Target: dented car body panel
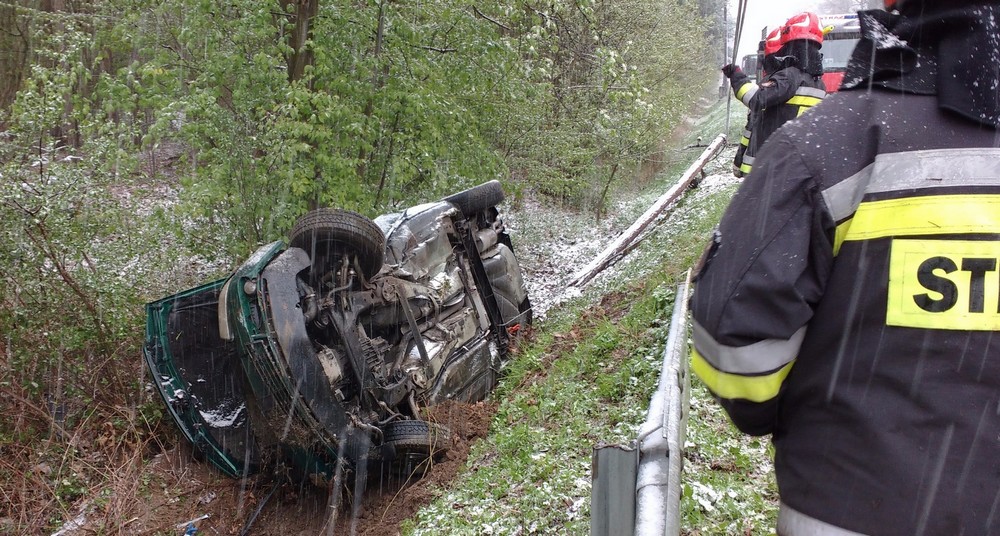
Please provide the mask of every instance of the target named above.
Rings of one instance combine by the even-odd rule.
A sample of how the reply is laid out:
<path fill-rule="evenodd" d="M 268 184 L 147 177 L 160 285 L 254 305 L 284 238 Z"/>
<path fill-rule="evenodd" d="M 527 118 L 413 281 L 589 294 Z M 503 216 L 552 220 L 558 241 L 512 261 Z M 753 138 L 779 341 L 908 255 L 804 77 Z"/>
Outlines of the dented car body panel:
<path fill-rule="evenodd" d="M 168 411 L 184 436 L 199 454 L 228 475 L 235 476 L 256 471 L 258 456 L 246 409 L 246 397 L 236 344 L 221 337 L 218 330 L 217 313 L 218 297 L 225 280 L 218 280 L 147 305 L 146 344 L 143 351 L 155 387 L 162 397 Z"/>

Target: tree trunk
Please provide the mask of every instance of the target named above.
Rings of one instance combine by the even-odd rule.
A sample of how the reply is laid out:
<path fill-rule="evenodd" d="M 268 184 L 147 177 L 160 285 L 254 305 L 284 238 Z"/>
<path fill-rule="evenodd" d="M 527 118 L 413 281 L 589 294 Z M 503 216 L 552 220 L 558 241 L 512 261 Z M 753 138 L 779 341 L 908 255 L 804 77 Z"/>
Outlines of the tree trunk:
<path fill-rule="evenodd" d="M 20 0 L 19 2 L 4 3 L 0 4 L 0 51 L 5 51 L 0 56 L 0 111 L 8 109 L 13 102 L 16 94 L 20 89 L 26 73 L 30 68 L 30 61 L 31 47 L 29 18 L 20 12 L 19 5 L 29 9 L 37 9 L 37 2 L 33 0 Z M 4 126 L 0 124 L 0 131 Z"/>
<path fill-rule="evenodd" d="M 610 173 L 604 185 L 595 212 L 596 220 L 599 222 L 603 216 L 608 192 L 616 174 L 620 163 L 616 161 L 613 165 Z"/>
<path fill-rule="evenodd" d="M 281 0 L 281 7 L 290 19 L 292 26 L 292 30 L 287 39 L 291 52 L 286 58 L 289 82 L 295 82 L 303 78 L 306 67 L 313 64 L 314 59 L 312 50 L 306 47 L 306 43 L 311 37 L 313 19 L 318 15 L 319 7 L 319 0 Z M 289 6 L 294 6 L 294 10 L 290 12 Z"/>
<path fill-rule="evenodd" d="M 378 8 L 377 21 L 372 57 L 376 59 L 375 65 L 377 70 L 373 75 L 373 88 L 365 107 L 364 113 L 366 120 L 370 120 L 374 112 L 374 96 L 384 87 L 388 71 L 387 67 L 378 68 L 378 59 L 382 54 L 384 39 L 386 12 L 386 2 L 384 0 L 379 2 Z M 363 181 L 368 171 L 368 155 L 362 145 L 358 152 L 358 164 L 356 172 L 359 181 Z M 377 151 L 377 147 L 380 142 L 382 132 L 374 142 L 373 156 Z M 386 161 L 385 166 L 390 165 Z"/>

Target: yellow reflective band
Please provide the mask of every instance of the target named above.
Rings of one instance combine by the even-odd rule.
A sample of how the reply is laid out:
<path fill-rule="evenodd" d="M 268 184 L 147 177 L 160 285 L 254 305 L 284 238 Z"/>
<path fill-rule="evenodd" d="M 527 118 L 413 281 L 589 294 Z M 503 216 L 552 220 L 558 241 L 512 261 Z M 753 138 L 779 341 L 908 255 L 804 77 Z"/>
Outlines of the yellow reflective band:
<path fill-rule="evenodd" d="M 845 242 L 851 227 L 853 219 L 848 219 L 836 227 L 835 236 L 833 247 L 833 252 L 834 256 L 837 256 L 842 245 Z"/>
<path fill-rule="evenodd" d="M 748 137 L 744 136 L 742 136 L 740 140 L 740 144 L 744 146 L 748 146 L 750 141 L 750 140 Z"/>
<path fill-rule="evenodd" d="M 890 237 L 984 233 L 1000 233 L 1000 194 L 981 194 L 977 195 L 948 195 L 913 197 L 860 203 L 853 217 L 838 225 L 834 245 L 834 255 L 838 253 L 844 242 L 867 240 Z"/>
<path fill-rule="evenodd" d="M 725 399 L 743 399 L 758 403 L 770 400 L 777 396 L 781 386 L 794 364 L 794 360 L 775 372 L 762 376 L 746 376 L 726 373 L 714 368 L 692 346 L 691 357 L 691 369 L 715 395 Z"/>
<path fill-rule="evenodd" d="M 743 163 L 739 168 L 741 172 L 745 174 L 749 174 L 750 173 L 752 169 L 752 165 L 747 164 Z"/>
<path fill-rule="evenodd" d="M 814 106 L 820 103 L 824 99 L 816 97 L 800 95 L 795 95 L 786 102 L 787 104 L 795 106 L 802 106 L 809 107 Z"/>
<path fill-rule="evenodd" d="M 800 116 L 812 107 L 822 102 L 822 98 L 809 96 L 795 95 L 785 103 L 795 106 L 799 106 L 796 114 L 796 118 Z"/>
<path fill-rule="evenodd" d="M 893 241 L 891 246 L 886 325 L 932 329 L 992 331 L 1000 330 L 1000 241 L 925 240 L 906 239 Z"/>
<path fill-rule="evenodd" d="M 743 84 L 736 93 L 736 97 L 738 100 L 742 100 L 743 96 L 752 89 L 757 87 L 757 85 L 751 82 Z"/>

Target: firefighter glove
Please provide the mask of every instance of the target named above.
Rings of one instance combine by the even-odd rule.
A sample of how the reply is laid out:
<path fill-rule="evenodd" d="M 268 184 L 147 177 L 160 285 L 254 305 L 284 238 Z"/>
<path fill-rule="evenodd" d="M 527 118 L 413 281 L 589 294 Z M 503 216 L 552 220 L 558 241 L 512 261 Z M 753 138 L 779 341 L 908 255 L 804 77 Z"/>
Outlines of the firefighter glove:
<path fill-rule="evenodd" d="M 731 78 L 737 73 L 741 72 L 740 67 L 734 64 L 728 64 L 722 67 L 722 72 L 726 78 Z"/>

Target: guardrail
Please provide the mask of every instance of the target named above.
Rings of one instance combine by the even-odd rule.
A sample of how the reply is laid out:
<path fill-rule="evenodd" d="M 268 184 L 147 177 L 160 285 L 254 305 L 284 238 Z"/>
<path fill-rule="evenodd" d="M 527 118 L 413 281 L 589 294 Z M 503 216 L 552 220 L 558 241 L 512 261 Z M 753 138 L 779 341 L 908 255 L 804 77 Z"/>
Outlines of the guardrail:
<path fill-rule="evenodd" d="M 586 266 L 581 269 L 571 278 L 568 285 L 574 287 L 582 287 L 602 271 L 616 262 L 639 243 L 652 224 L 667 208 L 671 207 L 684 192 L 699 180 L 705 166 L 713 158 L 726 146 L 726 134 L 719 134 L 705 149 L 683 174 L 678 182 L 662 195 L 628 228 L 624 231 Z"/>
<path fill-rule="evenodd" d="M 591 536 L 653 536 L 675 536 L 679 534 L 682 460 L 689 406 L 690 386 L 687 353 L 687 306 L 691 274 L 689 270 L 684 281 L 678 287 L 657 390 L 652 395 L 645 422 L 641 425 L 636 439 L 629 446 L 615 445 L 595 447 L 592 462 Z"/>

